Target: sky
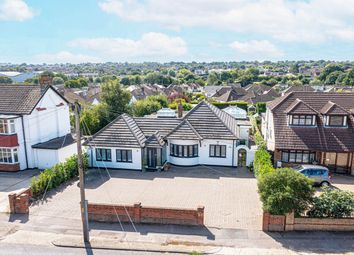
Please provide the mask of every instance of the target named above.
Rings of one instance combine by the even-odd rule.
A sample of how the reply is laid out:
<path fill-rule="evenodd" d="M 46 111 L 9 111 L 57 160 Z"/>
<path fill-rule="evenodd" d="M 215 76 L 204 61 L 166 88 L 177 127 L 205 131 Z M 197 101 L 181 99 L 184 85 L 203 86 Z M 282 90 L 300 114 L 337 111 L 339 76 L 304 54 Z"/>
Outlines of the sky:
<path fill-rule="evenodd" d="M 155 61 L 159 62 L 180 61 L 192 61 L 205 62 L 218 61 L 269 60 L 273 61 L 284 60 L 354 60 L 354 0 L 0 0 L 0 63 L 72 63 L 95 62 L 134 62 Z"/>

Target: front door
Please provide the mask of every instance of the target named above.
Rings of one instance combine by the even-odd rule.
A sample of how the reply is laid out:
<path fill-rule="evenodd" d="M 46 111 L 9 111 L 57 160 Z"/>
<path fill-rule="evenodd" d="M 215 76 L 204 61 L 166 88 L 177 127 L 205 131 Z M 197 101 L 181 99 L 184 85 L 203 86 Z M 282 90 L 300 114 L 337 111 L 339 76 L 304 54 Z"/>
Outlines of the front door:
<path fill-rule="evenodd" d="M 157 149 L 155 148 L 147 148 L 147 163 L 149 168 L 156 168 L 157 164 Z"/>
<path fill-rule="evenodd" d="M 244 167 L 246 166 L 247 152 L 245 149 L 239 149 L 238 154 L 238 167 Z"/>

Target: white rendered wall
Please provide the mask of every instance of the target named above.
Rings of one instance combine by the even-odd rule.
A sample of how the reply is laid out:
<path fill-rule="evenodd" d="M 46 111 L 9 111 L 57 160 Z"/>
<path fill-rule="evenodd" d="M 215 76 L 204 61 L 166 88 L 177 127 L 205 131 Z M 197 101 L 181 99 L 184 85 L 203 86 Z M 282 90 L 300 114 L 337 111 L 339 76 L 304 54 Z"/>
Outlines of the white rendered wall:
<path fill-rule="evenodd" d="M 34 149 L 34 153 L 36 160 L 38 169 L 45 169 L 50 168 L 57 164 L 59 162 L 58 157 L 58 152 L 57 150 L 39 149 Z"/>
<path fill-rule="evenodd" d="M 112 160 L 111 162 L 105 161 L 96 161 L 96 152 L 95 148 L 91 147 L 92 148 L 87 148 L 87 152 L 89 156 L 89 164 L 91 167 L 108 168 L 124 169 L 141 170 L 142 168 L 142 152 L 140 148 L 131 148 L 109 147 L 96 147 L 98 148 L 111 149 L 111 156 Z M 116 162 L 116 149 L 120 149 L 124 150 L 131 149 L 132 151 L 132 163 L 130 163 Z"/>
<path fill-rule="evenodd" d="M 200 155 L 199 164 L 213 165 L 228 166 L 232 166 L 233 164 L 233 157 L 234 149 L 233 151 L 234 141 L 232 140 L 202 140 L 202 145 L 199 151 L 199 157 Z M 209 157 L 209 151 L 210 145 L 226 145 L 226 158 Z"/>
<path fill-rule="evenodd" d="M 69 145 L 58 150 L 58 163 L 61 163 L 66 161 L 66 159 L 67 159 L 73 155 L 77 154 L 77 145 L 78 144 L 74 143 L 70 145 Z"/>

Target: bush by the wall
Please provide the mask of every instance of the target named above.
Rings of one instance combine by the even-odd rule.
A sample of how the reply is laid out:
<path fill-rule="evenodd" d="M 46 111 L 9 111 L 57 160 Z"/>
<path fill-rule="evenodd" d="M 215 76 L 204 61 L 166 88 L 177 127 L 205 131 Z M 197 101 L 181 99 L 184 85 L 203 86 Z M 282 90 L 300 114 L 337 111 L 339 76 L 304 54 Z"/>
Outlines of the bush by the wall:
<path fill-rule="evenodd" d="M 69 180 L 78 175 L 77 156 L 75 155 L 67 159 L 66 162 L 57 164 L 51 168 L 45 170 L 36 177 L 33 178 L 30 185 L 33 193 L 33 197 L 38 197 L 44 194 L 45 192 L 57 187 L 63 183 Z M 85 155 L 84 160 L 85 169 L 88 165 L 88 159 Z"/>
<path fill-rule="evenodd" d="M 310 217 L 321 218 L 331 217 L 332 218 L 337 218 L 350 217 L 354 210 L 354 193 L 348 191 L 344 191 L 340 190 L 327 188 L 319 197 L 315 197 L 313 203 L 311 210 L 306 214 Z"/>
<path fill-rule="evenodd" d="M 264 176 L 273 172 L 274 170 L 274 168 L 271 160 L 271 156 L 268 151 L 264 148 L 260 148 L 256 151 L 253 164 L 255 176 L 258 178 L 260 178 Z"/>
<path fill-rule="evenodd" d="M 294 211 L 297 215 L 308 209 L 313 200 L 314 190 L 312 186 L 312 180 L 311 180 L 302 174 L 289 168 L 284 168 L 282 169 L 278 169 L 258 180 L 258 189 L 264 210 L 274 215 L 283 215 Z"/>

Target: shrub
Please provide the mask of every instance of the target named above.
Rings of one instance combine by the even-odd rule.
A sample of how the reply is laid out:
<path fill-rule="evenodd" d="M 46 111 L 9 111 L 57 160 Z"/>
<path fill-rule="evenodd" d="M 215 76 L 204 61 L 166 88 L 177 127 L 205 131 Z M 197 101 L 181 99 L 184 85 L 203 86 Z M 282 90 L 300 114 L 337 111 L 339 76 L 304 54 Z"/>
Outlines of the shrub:
<path fill-rule="evenodd" d="M 258 191 L 263 205 L 263 209 L 268 212 L 275 215 L 283 215 L 294 211 L 298 215 L 309 207 L 313 199 L 314 190 L 312 186 L 312 181 L 307 177 L 289 168 L 282 169 L 278 169 L 269 174 L 265 175 L 258 180 Z"/>
<path fill-rule="evenodd" d="M 173 102 L 174 103 L 169 104 L 169 108 L 172 109 L 176 110 L 178 109 L 179 101 L 181 101 L 183 108 L 184 111 L 188 111 L 192 109 L 194 107 L 189 103 L 188 103 L 183 99 L 179 99 Z"/>
<path fill-rule="evenodd" d="M 51 168 L 45 170 L 36 177 L 33 177 L 30 186 L 32 190 L 34 197 L 38 197 L 44 194 L 45 192 L 57 187 L 63 183 L 69 180 L 78 175 L 77 158 L 76 154 L 67 159 L 66 162 L 57 164 Z M 84 163 L 85 169 L 88 165 L 88 158 L 86 155 L 84 158 Z"/>
<path fill-rule="evenodd" d="M 256 109 L 258 114 L 265 113 L 266 111 L 266 103 L 264 102 L 257 102 L 256 105 Z"/>
<path fill-rule="evenodd" d="M 309 217 L 322 218 L 329 217 L 333 218 L 337 218 L 350 217 L 354 209 L 354 193 L 346 191 L 339 190 L 327 188 L 319 197 L 315 197 L 313 203 L 311 210 L 307 213 Z"/>
<path fill-rule="evenodd" d="M 260 178 L 264 176 L 273 172 L 274 170 L 274 168 L 271 160 L 271 156 L 268 151 L 264 148 L 259 148 L 256 152 L 253 164 L 255 176 L 258 178 Z"/>
<path fill-rule="evenodd" d="M 147 115 L 149 115 L 161 109 L 162 107 L 159 102 L 146 99 L 144 100 L 139 100 L 134 103 L 132 107 L 134 116 L 141 117 Z"/>

